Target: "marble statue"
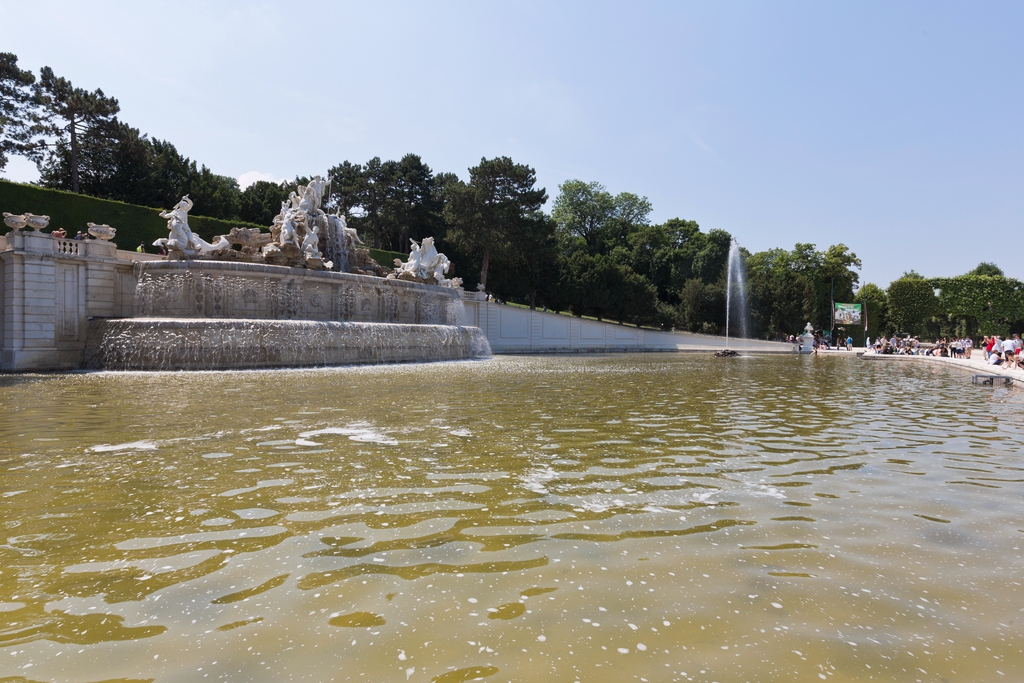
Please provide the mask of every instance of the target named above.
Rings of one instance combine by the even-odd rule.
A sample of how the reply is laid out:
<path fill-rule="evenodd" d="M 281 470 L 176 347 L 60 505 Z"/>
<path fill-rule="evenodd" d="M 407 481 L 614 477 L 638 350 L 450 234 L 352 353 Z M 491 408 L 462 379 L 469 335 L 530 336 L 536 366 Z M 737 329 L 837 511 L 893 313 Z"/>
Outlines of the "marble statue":
<path fill-rule="evenodd" d="M 301 247 L 303 254 L 305 258 L 322 258 L 318 248 L 319 240 L 319 228 L 315 225 L 312 230 L 308 230 L 302 242 Z"/>
<path fill-rule="evenodd" d="M 297 222 L 299 209 L 290 208 L 284 212 L 282 217 L 280 233 L 277 246 L 282 247 L 289 245 L 299 246 L 299 241 L 297 233 Z"/>
<path fill-rule="evenodd" d="M 299 192 L 302 197 L 300 204 L 300 208 L 311 214 L 319 213 L 327 183 L 321 176 L 316 175 L 312 181 L 306 186 L 299 186 Z"/>
<path fill-rule="evenodd" d="M 171 210 L 161 212 L 159 216 L 168 220 L 169 237 L 156 240 L 152 245 L 166 248 L 169 253 L 189 258 L 199 255 L 203 255 L 231 248 L 231 243 L 223 236 L 218 237 L 216 244 L 210 244 L 192 232 L 187 221 L 188 211 L 193 207 L 193 203 L 186 194 Z"/>
<path fill-rule="evenodd" d="M 418 244 L 414 239 L 410 239 L 412 247 L 408 261 L 403 262 L 399 259 L 394 259 L 396 270 L 390 277 L 397 279 L 422 282 L 447 286 L 458 286 L 461 282 L 456 283 L 445 278 L 445 274 L 449 271 L 450 261 L 443 253 L 439 253 L 435 246 L 433 237 L 426 237 Z"/>
<path fill-rule="evenodd" d="M 211 245 L 192 233 L 188 225 L 188 214 L 194 204 L 187 195 L 171 209 L 159 214 L 168 220 L 169 237 L 155 241 L 154 245 L 167 247 L 169 258 L 189 258 L 256 263 L 317 270 L 328 269 L 383 277 L 389 272 L 374 261 L 354 230 L 348 227 L 343 215 L 328 216 L 321 207 L 329 193 L 329 181 L 317 174 L 305 185 L 299 185 L 281 205 L 281 211 L 273 218 L 269 233 L 256 228 L 233 227 L 228 235 L 218 236 Z"/>

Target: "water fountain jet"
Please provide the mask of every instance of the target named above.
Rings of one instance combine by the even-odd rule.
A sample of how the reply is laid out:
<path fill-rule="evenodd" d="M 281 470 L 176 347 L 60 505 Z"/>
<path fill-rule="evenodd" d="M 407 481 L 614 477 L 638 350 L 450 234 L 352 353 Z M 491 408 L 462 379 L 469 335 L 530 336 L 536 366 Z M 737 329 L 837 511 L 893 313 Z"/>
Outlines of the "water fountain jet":
<path fill-rule="evenodd" d="M 747 337 L 747 312 L 742 257 L 737 241 L 733 238 L 730 243 L 727 268 L 726 307 L 725 350 L 714 353 L 715 357 L 734 357 L 739 355 L 737 352 L 729 349 L 730 325 L 734 286 L 737 291 L 737 300 L 742 339 Z"/>

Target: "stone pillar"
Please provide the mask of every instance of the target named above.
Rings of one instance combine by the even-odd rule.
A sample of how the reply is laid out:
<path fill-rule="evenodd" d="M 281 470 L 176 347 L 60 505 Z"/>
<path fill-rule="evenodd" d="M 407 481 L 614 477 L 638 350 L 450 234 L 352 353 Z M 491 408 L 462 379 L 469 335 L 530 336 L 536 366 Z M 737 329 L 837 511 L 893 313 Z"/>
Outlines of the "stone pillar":
<path fill-rule="evenodd" d="M 8 233 L 0 247 L 2 274 L 3 333 L 0 337 L 0 371 L 42 371 L 78 369 L 81 365 L 90 317 L 114 317 L 123 313 L 123 306 L 115 306 L 118 296 L 117 265 L 130 272 L 130 261 L 119 260 L 115 244 L 95 240 L 79 241 L 53 238 L 48 234 L 24 231 Z"/>
<path fill-rule="evenodd" d="M 54 260 L 44 258 L 42 253 L 20 249 L 34 236 L 15 233 L 7 237 L 14 248 L 0 254 L 4 262 L 4 345 L 0 355 L 0 368 L 7 370 L 51 369 L 56 363 L 56 298 L 54 268 Z"/>

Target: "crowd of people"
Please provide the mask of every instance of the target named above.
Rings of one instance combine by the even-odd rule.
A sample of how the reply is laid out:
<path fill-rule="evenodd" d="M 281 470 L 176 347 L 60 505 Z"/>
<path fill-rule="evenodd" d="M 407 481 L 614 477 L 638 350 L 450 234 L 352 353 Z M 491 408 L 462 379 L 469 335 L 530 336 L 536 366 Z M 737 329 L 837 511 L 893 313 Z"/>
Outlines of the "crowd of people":
<path fill-rule="evenodd" d="M 992 365 L 997 365 L 1007 368 L 1021 369 L 1023 360 L 1021 355 L 1022 341 L 1018 334 L 1013 334 L 1011 338 L 1003 339 L 997 335 L 984 338 L 983 345 L 986 355 L 986 362 Z"/>
<path fill-rule="evenodd" d="M 913 355 L 944 357 L 958 359 L 970 359 L 975 346 L 972 337 L 952 338 L 942 338 L 931 344 L 923 343 L 916 337 L 905 337 L 893 336 L 889 338 L 877 338 L 873 344 L 868 340 L 867 347 L 880 354 Z M 1024 344 L 1017 333 L 1005 339 L 998 335 L 985 336 L 979 347 L 984 351 L 985 362 L 994 366 L 1017 369 L 1024 369 L 1024 357 L 1021 352 Z"/>

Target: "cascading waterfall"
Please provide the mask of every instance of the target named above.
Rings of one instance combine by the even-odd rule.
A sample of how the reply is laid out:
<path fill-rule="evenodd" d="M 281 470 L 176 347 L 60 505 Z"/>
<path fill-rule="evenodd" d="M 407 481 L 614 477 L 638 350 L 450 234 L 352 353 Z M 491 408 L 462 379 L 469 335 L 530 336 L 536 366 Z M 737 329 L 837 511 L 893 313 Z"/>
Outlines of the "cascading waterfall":
<path fill-rule="evenodd" d="M 742 338 L 746 338 L 748 334 L 747 325 L 747 308 L 745 294 L 745 287 L 742 258 L 737 241 L 732 238 L 728 256 L 727 279 L 726 336 L 726 349 L 729 349 L 730 321 L 733 308 L 733 290 L 736 289 L 738 314 Z"/>
<path fill-rule="evenodd" d="M 87 369 L 125 370 L 211 370 L 257 368 L 326 366 L 344 364 L 415 362 L 471 359 L 490 357 L 489 343 L 479 328 L 447 325 L 304 321 L 298 320 L 260 320 L 168 319 L 149 318 L 93 320 L 84 364 Z"/>
<path fill-rule="evenodd" d="M 465 317 L 460 290 L 345 273 L 297 270 L 271 265 L 207 261 L 186 262 L 149 262 L 136 264 L 135 318 L 90 320 L 84 363 L 88 369 L 135 370 L 205 370 L 453 360 L 488 357 L 491 353 L 486 337 L 479 328 L 459 325 Z M 349 239 L 342 223 L 340 234 Z"/>

